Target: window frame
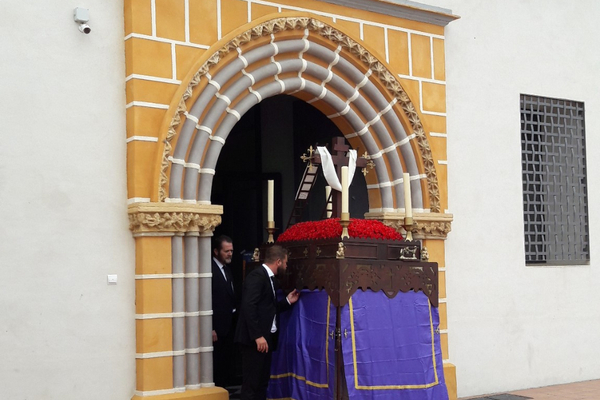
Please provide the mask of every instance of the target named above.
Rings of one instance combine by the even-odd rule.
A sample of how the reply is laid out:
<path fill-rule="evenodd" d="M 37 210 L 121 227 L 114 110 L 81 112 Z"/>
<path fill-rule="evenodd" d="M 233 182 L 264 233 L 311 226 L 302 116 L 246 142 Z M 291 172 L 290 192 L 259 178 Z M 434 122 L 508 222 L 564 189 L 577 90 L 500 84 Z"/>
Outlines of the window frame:
<path fill-rule="evenodd" d="M 520 124 L 522 189 L 525 262 L 527 266 L 590 265 L 589 214 L 589 199 L 587 181 L 585 124 L 585 108 L 583 102 L 525 94 L 520 94 Z"/>

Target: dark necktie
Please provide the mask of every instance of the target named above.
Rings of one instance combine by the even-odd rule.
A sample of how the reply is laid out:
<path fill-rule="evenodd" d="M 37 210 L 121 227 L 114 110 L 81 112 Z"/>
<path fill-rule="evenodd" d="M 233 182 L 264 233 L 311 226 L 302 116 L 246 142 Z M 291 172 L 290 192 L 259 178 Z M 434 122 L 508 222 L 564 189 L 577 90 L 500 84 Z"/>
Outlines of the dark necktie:
<path fill-rule="evenodd" d="M 233 281 L 231 272 L 229 268 L 226 268 L 226 266 L 223 266 L 223 269 L 225 273 L 225 278 L 226 282 L 228 282 L 231 287 L 231 288 L 233 292 Z"/>
<path fill-rule="evenodd" d="M 273 291 L 274 298 L 276 297 L 275 292 L 276 288 L 275 290 L 276 285 L 275 276 L 271 276 L 271 283 Z"/>

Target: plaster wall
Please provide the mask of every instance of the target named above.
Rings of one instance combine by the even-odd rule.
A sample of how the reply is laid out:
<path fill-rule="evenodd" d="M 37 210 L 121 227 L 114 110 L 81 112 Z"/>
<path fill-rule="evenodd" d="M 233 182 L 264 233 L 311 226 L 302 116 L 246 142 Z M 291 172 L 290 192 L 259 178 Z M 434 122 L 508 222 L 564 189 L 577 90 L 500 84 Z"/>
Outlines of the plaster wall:
<path fill-rule="evenodd" d="M 492 1 L 484 3 L 455 0 L 439 0 L 431 3 L 451 10 L 462 18 L 446 26 L 447 129 L 448 139 L 449 211 L 455 215 L 452 230 L 447 240 L 446 255 L 449 343 L 450 356 L 456 366 L 459 397 L 472 395 L 600 378 L 598 334 L 600 327 L 600 306 L 594 297 L 600 278 L 598 238 L 600 234 L 598 197 L 600 193 L 599 159 L 600 97 L 598 93 L 600 57 L 597 51 L 600 41 L 596 34 L 600 3 L 591 0 L 574 3 L 559 1 Z M 525 267 L 523 227 L 520 144 L 519 97 L 521 93 L 581 101 L 585 102 L 589 215 L 591 248 L 591 265 L 545 267 Z"/>
<path fill-rule="evenodd" d="M 121 2 L 89 1 L 84 3 L 54 0 L 12 0 L 3 2 L 0 17 L 0 138 L 0 264 L 3 276 L 0 282 L 0 399 L 128 399 L 133 396 L 135 381 L 134 241 L 128 228 L 126 192 L 125 93 L 125 67 L 123 33 L 123 6 Z M 80 34 L 72 15 L 76 6 L 90 8 L 91 35 Z M 117 274 L 117 285 L 107 285 L 107 274 Z"/>

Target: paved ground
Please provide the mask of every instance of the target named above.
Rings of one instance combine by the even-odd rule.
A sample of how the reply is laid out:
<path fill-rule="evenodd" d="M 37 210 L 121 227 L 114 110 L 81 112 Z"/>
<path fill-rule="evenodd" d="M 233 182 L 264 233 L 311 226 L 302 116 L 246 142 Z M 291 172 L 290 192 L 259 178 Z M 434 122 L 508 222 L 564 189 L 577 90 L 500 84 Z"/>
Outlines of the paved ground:
<path fill-rule="evenodd" d="M 591 380 L 582 382 L 531 389 L 515 391 L 513 392 L 462 398 L 458 400 L 523 400 L 529 399 L 538 400 L 600 400 L 600 380 Z"/>
<path fill-rule="evenodd" d="M 551 386 L 532 389 L 522 390 L 506 393 L 502 393 L 460 398 L 459 400 L 557 400 L 600 400 L 600 380 L 588 381 L 568 384 Z M 240 387 L 237 386 L 228 388 L 230 392 L 230 399 L 235 400 L 240 398 Z"/>

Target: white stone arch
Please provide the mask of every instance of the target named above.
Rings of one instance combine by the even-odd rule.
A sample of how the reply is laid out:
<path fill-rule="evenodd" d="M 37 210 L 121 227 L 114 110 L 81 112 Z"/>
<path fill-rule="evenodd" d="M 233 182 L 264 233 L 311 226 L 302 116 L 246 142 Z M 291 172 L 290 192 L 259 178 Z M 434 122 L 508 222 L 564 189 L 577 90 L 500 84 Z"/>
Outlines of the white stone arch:
<path fill-rule="evenodd" d="M 370 212 L 383 211 L 391 212 L 404 207 L 402 172 L 409 172 L 411 176 L 412 201 L 414 208 L 440 212 L 439 193 L 436 173 L 428 142 L 418 115 L 410 100 L 395 77 L 384 65 L 350 37 L 322 22 L 308 17 L 278 18 L 260 24 L 232 38 L 208 59 L 194 75 L 181 99 L 164 140 L 165 144 L 158 186 L 160 201 L 210 204 L 210 192 L 217 159 L 230 131 L 245 112 L 265 98 L 280 94 L 288 94 L 309 98 L 308 102 L 320 108 L 335 110 L 327 115 L 337 125 L 343 125 L 353 130 L 341 129 L 348 141 L 357 138 L 376 165 L 376 170 L 367 186 L 369 191 L 375 191 L 380 201 L 379 207 L 370 207 Z M 254 44 L 260 38 L 263 42 Z"/>

